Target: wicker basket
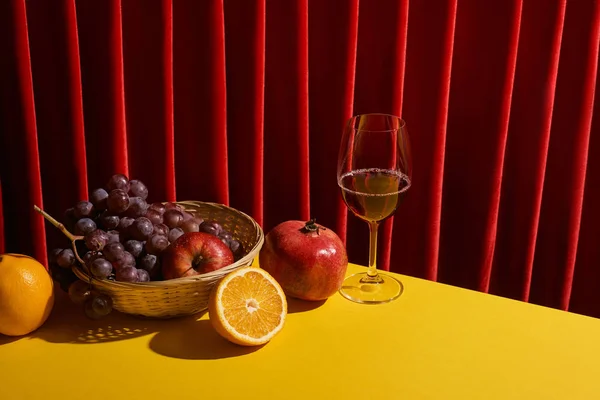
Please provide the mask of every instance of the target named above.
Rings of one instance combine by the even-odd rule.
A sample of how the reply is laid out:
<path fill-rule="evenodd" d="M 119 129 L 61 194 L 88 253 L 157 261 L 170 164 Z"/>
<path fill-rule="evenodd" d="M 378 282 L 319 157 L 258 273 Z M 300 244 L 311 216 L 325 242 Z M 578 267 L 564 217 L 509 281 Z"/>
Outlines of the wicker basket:
<path fill-rule="evenodd" d="M 78 262 L 73 269 L 78 278 L 86 282 L 90 281 L 95 289 L 111 297 L 113 301 L 113 308 L 127 314 L 155 318 L 170 318 L 195 314 L 206 309 L 208 305 L 208 297 L 213 286 L 226 274 L 241 267 L 251 265 L 254 259 L 258 254 L 264 242 L 264 234 L 260 226 L 249 216 L 237 210 L 220 204 L 194 201 L 175 202 L 182 206 L 189 212 L 207 220 L 216 220 L 242 244 L 245 254 L 236 262 L 219 270 L 200 275 L 169 280 L 137 283 L 118 282 L 104 279 L 100 280 L 89 276 L 85 269 Z"/>

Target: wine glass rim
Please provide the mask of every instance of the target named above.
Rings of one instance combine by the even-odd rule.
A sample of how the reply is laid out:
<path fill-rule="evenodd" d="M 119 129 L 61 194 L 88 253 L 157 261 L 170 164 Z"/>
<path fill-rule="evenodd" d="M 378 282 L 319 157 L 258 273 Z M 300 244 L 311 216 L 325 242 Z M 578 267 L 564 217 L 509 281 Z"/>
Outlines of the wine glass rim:
<path fill-rule="evenodd" d="M 382 113 L 365 113 L 363 114 L 358 114 L 351 117 L 351 120 L 355 120 L 362 117 L 371 116 L 381 116 L 390 117 L 395 119 L 399 121 L 399 127 L 392 129 L 380 129 L 376 130 L 372 129 L 366 129 L 352 128 L 356 131 L 369 132 L 382 132 L 393 131 L 406 128 L 406 121 L 400 117 L 392 114 Z"/>

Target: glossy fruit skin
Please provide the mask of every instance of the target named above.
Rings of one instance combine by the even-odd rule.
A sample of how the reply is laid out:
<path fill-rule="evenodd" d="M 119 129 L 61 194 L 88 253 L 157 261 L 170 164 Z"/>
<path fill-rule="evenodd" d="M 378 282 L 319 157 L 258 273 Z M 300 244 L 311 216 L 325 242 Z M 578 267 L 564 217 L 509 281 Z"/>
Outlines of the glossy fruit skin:
<path fill-rule="evenodd" d="M 182 235 L 165 250 L 161 256 L 163 277 L 165 280 L 197 275 L 218 270 L 233 263 L 234 257 L 231 251 L 218 237 L 202 232 L 190 232 Z"/>
<path fill-rule="evenodd" d="M 266 235 L 264 244 L 259 254 L 259 265 L 275 278 L 282 287 L 286 295 L 304 300 L 315 301 L 324 300 L 336 293 L 341 287 L 347 270 L 348 260 L 346 250 L 341 240 L 334 231 L 313 223 L 311 230 L 306 228 L 310 222 L 294 220 L 290 220 L 279 224 Z"/>
<path fill-rule="evenodd" d="M 54 305 L 54 286 L 51 276 L 43 265 L 33 258 L 22 254 L 6 253 L 8 254 L 0 254 L 0 333 L 9 336 L 20 336 L 28 334 L 41 326 L 47 319 Z"/>

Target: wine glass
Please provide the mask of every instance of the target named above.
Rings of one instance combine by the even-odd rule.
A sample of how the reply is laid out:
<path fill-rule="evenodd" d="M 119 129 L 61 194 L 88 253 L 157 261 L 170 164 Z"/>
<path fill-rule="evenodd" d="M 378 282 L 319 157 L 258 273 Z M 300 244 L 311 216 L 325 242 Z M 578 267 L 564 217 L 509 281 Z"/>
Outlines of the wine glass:
<path fill-rule="evenodd" d="M 399 297 L 403 291 L 402 283 L 390 275 L 379 273 L 376 266 L 377 242 L 378 227 L 381 222 L 393 215 L 411 184 L 411 163 L 409 139 L 404 121 L 396 116 L 384 114 L 363 114 L 350 118 L 343 133 L 339 151 L 337 177 L 342 196 L 346 205 L 355 216 L 367 222 L 370 232 L 369 264 L 367 272 L 355 274 L 345 279 L 340 291 L 343 296 L 355 302 L 371 304 L 387 303 Z"/>

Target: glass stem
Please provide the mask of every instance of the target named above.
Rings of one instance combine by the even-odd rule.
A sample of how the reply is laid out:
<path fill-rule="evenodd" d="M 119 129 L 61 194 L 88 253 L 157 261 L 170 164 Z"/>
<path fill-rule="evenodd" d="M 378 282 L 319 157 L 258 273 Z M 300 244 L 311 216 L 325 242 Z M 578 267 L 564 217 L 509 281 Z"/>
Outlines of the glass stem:
<path fill-rule="evenodd" d="M 370 239 L 369 256 L 369 263 L 368 268 L 367 275 L 372 278 L 377 278 L 378 276 L 377 268 L 376 264 L 377 252 L 377 241 L 378 227 L 379 225 L 377 221 L 372 221 L 374 222 L 369 222 Z"/>

